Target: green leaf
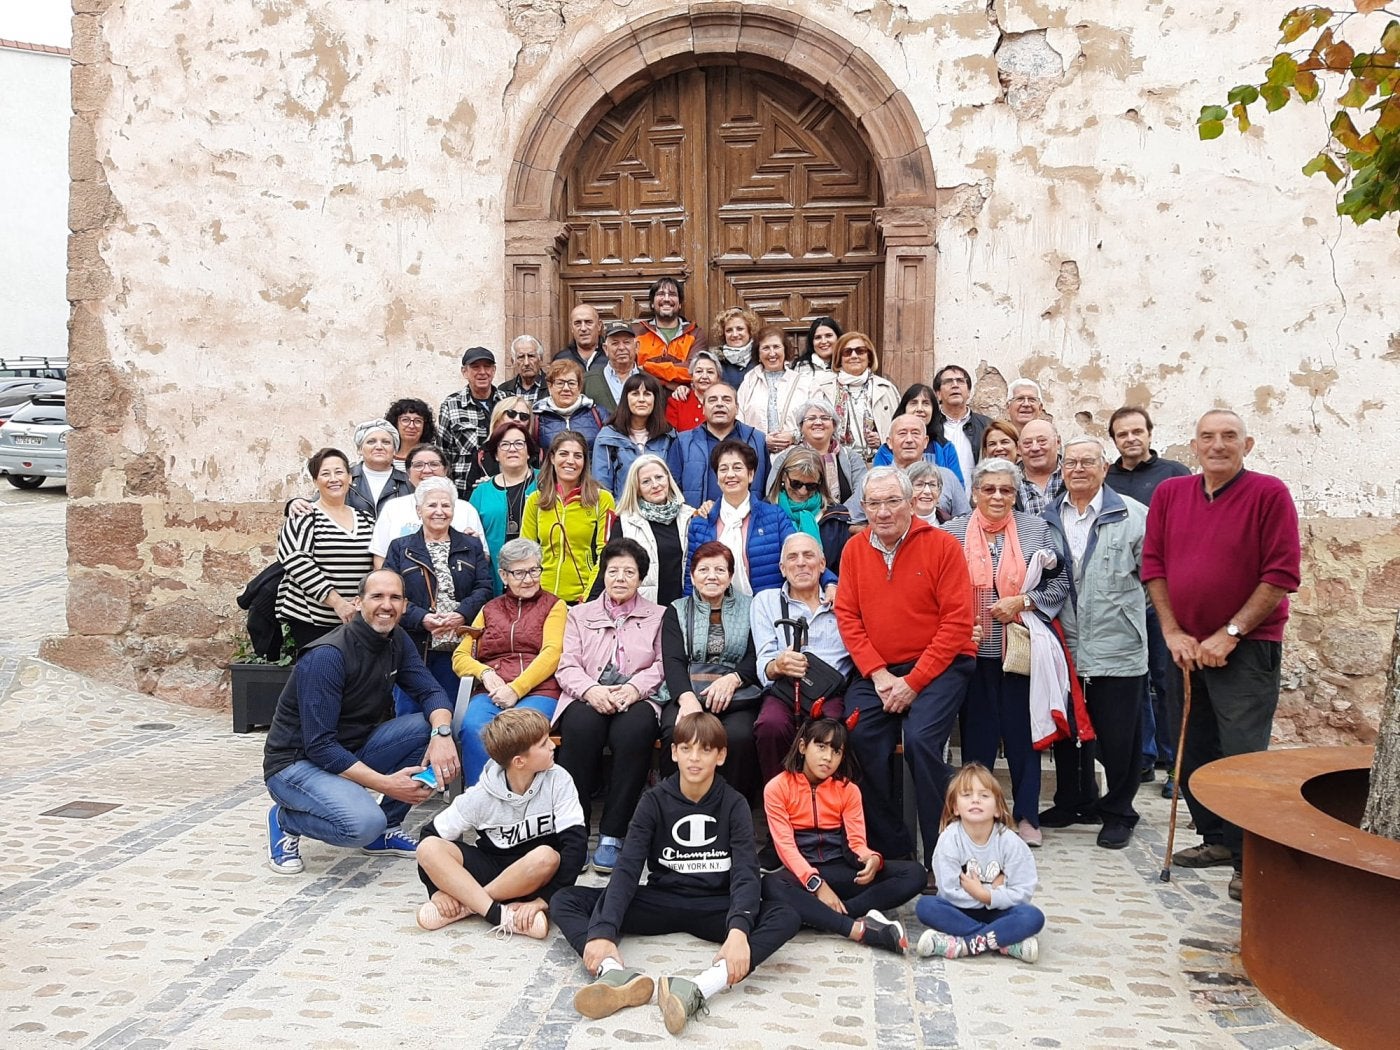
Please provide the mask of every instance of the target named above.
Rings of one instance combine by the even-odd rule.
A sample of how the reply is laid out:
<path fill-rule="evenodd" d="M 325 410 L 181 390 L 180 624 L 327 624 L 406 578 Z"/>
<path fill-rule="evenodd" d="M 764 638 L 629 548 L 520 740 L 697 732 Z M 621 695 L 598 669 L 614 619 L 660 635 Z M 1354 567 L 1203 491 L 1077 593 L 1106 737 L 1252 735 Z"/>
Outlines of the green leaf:
<path fill-rule="evenodd" d="M 1300 71 L 1296 77 L 1295 86 L 1299 96 L 1305 102 L 1312 102 L 1319 96 L 1319 86 L 1317 78 L 1312 72 Z"/>
<path fill-rule="evenodd" d="M 1333 158 L 1325 152 L 1321 152 L 1302 167 L 1302 173 L 1307 176 L 1311 176 L 1321 173 L 1327 176 L 1335 186 L 1344 176 L 1342 171 Z"/>
<path fill-rule="evenodd" d="M 1274 58 L 1266 74 L 1266 82 L 1271 85 L 1288 86 L 1294 83 L 1298 70 L 1298 62 L 1291 55 L 1284 53 L 1278 53 Z"/>
<path fill-rule="evenodd" d="M 1337 105 L 1348 108 L 1360 108 L 1371 98 L 1375 91 L 1375 84 L 1362 78 L 1354 78 L 1348 89 L 1337 101 Z"/>
<path fill-rule="evenodd" d="M 1286 105 L 1289 100 L 1289 94 L 1287 88 L 1275 85 L 1267 85 L 1261 88 L 1261 97 L 1265 99 L 1267 112 L 1274 112 Z"/>
<path fill-rule="evenodd" d="M 1202 107 L 1198 122 L 1213 121 L 1222 121 L 1226 119 L 1227 115 L 1227 111 L 1224 107 L 1217 105 L 1209 105 Z"/>
<path fill-rule="evenodd" d="M 1247 105 L 1256 101 L 1259 97 L 1259 89 L 1253 85 L 1247 84 L 1237 86 L 1229 91 L 1227 98 L 1229 103 Z"/>
<path fill-rule="evenodd" d="M 1249 120 L 1246 106 L 1242 103 L 1238 103 L 1231 109 L 1237 120 L 1241 134 L 1245 133 L 1250 129 L 1251 125 Z"/>
<path fill-rule="evenodd" d="M 1204 141 L 1218 138 L 1223 134 L 1224 126 L 1223 122 L 1219 120 L 1207 120 L 1203 119 L 1198 122 L 1198 130 L 1199 138 Z"/>

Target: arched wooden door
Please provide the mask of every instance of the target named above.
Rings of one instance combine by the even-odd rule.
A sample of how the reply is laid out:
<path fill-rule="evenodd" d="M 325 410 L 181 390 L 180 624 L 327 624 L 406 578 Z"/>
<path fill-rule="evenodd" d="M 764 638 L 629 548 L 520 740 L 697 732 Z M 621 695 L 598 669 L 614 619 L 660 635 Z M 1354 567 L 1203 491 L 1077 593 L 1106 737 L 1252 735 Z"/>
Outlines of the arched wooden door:
<path fill-rule="evenodd" d="M 883 259 L 873 212 L 882 202 L 873 159 L 852 125 L 834 106 L 791 81 L 730 65 L 689 70 L 661 81 L 611 111 L 591 129 L 564 186 L 566 241 L 560 268 L 565 314 L 581 303 L 593 304 L 604 317 L 646 317 L 646 288 L 659 275 L 681 275 L 686 281 L 685 316 L 708 327 L 718 310 L 741 304 L 793 333 L 804 332 L 813 316 L 830 315 L 879 339 Z"/>

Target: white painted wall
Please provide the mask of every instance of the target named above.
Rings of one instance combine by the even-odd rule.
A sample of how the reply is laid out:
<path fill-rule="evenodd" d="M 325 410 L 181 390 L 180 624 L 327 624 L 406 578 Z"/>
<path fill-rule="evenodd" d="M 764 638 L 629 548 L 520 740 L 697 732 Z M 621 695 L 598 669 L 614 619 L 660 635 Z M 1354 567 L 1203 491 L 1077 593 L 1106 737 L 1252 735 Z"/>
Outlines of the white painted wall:
<path fill-rule="evenodd" d="M 68 307 L 65 295 L 68 183 L 67 144 L 70 116 L 70 62 L 68 56 L 0 48 L 0 187 L 0 355 L 66 355 Z"/>

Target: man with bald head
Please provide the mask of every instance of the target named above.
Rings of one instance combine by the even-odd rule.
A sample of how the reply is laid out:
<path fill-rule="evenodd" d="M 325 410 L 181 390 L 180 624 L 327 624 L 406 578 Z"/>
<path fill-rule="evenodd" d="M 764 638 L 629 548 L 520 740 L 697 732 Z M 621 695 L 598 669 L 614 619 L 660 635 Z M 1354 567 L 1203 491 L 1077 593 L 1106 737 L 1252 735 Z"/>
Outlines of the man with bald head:
<path fill-rule="evenodd" d="M 569 325 L 572 338 L 566 346 L 554 355 L 553 361 L 569 359 L 578 363 L 585 370 L 585 375 L 602 369 L 608 361 L 600 346 L 602 325 L 599 313 L 593 306 L 585 303 L 577 306 L 571 311 Z"/>
<path fill-rule="evenodd" d="M 893 457 L 893 465 L 905 471 L 916 462 L 927 461 L 934 464 L 943 483 L 937 508 L 944 513 L 942 520 L 971 512 L 971 508 L 962 483 L 954 472 L 937 464 L 935 455 L 928 451 L 929 446 L 928 427 L 924 420 L 912 414 L 897 415 L 892 421 L 887 443 Z"/>
<path fill-rule="evenodd" d="M 1060 439 L 1052 423 L 1042 419 L 1032 419 L 1023 426 L 1018 441 L 1023 476 L 1020 497 L 1023 508 L 1029 513 L 1040 515 L 1062 495 L 1064 486 L 1060 464 Z"/>
<path fill-rule="evenodd" d="M 1148 513 L 1142 572 L 1173 660 L 1190 678 L 1192 698 L 1183 753 L 1180 785 L 1203 842 L 1174 854 L 1173 863 L 1187 867 L 1233 866 L 1229 895 L 1242 899 L 1242 831 L 1203 806 L 1191 791 L 1190 778 L 1196 769 L 1220 757 L 1266 750 L 1279 697 L 1282 641 L 1289 610 L 1287 595 L 1298 588 L 1300 577 L 1300 542 L 1296 509 L 1286 485 L 1276 477 L 1247 470 L 1243 464 L 1254 444 L 1241 417 L 1231 410 L 1215 409 L 1199 418 L 1191 445 L 1202 474 L 1168 479 L 1156 487 Z"/>

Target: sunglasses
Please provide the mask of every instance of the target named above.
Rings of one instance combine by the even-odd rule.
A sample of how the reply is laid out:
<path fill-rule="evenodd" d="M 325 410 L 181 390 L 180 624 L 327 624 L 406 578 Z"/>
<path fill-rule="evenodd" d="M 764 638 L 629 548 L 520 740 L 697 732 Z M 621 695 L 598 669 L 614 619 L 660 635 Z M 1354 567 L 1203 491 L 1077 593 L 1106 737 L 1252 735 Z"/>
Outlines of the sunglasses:
<path fill-rule="evenodd" d="M 849 357 L 869 354 L 869 348 L 862 346 L 847 346 L 842 352 L 842 357 Z"/>
<path fill-rule="evenodd" d="M 808 493 L 818 491 L 820 487 L 820 481 L 803 481 L 789 476 L 784 479 L 787 486 L 792 489 L 803 491 Z"/>
<path fill-rule="evenodd" d="M 506 418 L 518 420 L 528 420 L 530 417 L 530 412 L 526 410 L 506 409 L 502 414 Z"/>

